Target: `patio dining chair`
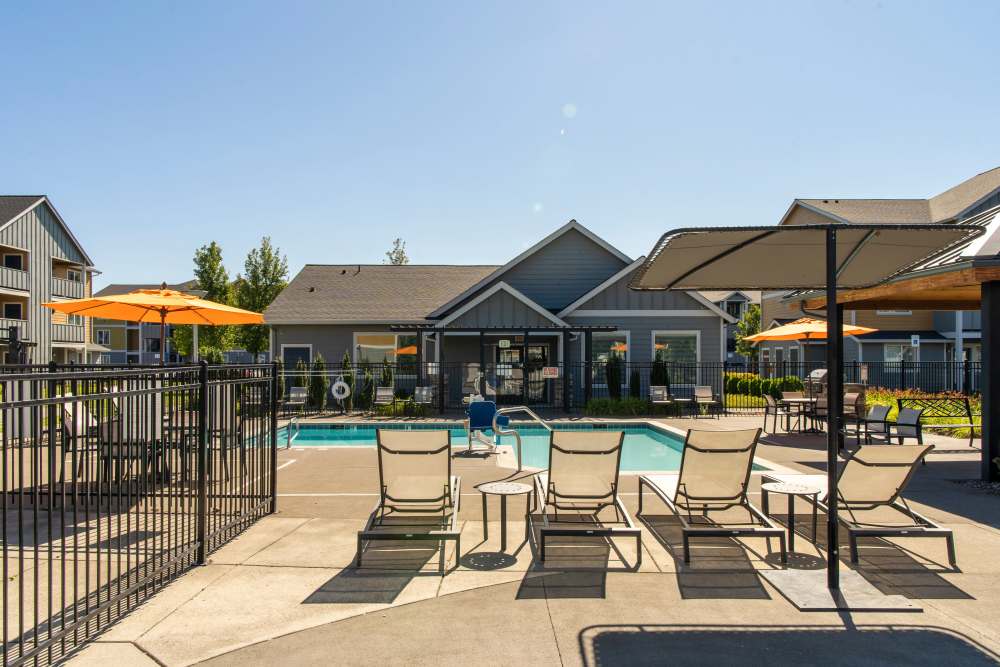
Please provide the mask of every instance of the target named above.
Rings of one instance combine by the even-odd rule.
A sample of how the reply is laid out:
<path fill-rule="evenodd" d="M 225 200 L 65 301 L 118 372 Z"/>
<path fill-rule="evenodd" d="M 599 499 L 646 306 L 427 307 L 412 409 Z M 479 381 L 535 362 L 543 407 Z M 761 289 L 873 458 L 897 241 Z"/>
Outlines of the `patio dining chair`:
<path fill-rule="evenodd" d="M 923 412 L 922 408 L 904 408 L 898 411 L 896 422 L 886 422 L 887 430 L 882 433 L 873 432 L 869 441 L 873 442 L 879 440 L 887 444 L 892 443 L 895 439 L 901 445 L 905 444 L 905 440 L 909 438 L 915 439 L 918 444 L 923 445 L 921 419 Z"/>
<path fill-rule="evenodd" d="M 652 385 L 649 388 L 649 400 L 652 405 L 672 405 L 673 401 L 666 386 Z"/>
<path fill-rule="evenodd" d="M 435 541 L 441 543 L 440 556 L 440 573 L 445 574 L 445 542 L 450 539 L 456 543 L 456 565 L 460 554 L 460 531 L 457 522 L 460 500 L 460 477 L 452 475 L 450 430 L 401 430 L 379 429 L 376 431 L 379 481 L 379 498 L 364 527 L 357 535 L 356 566 L 361 567 L 365 548 L 373 541 L 396 541 L 400 540 Z M 430 523 L 415 522 L 402 516 L 426 518 Z"/>
<path fill-rule="evenodd" d="M 769 394 L 764 394 L 765 403 L 764 422 L 764 431 L 768 433 L 778 433 L 778 428 L 779 418 L 783 419 L 785 424 L 785 432 L 789 431 L 791 427 L 791 418 L 793 415 L 791 411 L 777 402 L 775 398 Z M 769 431 L 767 427 L 769 417 L 773 417 L 773 421 L 774 429 Z"/>
<path fill-rule="evenodd" d="M 643 491 L 647 489 L 659 498 L 674 514 L 682 525 L 683 555 L 685 564 L 690 562 L 690 539 L 694 537 L 720 537 L 753 536 L 779 539 L 782 563 L 786 563 L 785 531 L 750 501 L 748 493 L 754 455 L 761 429 L 726 431 L 703 431 L 689 430 L 685 439 L 680 469 L 677 473 L 641 475 L 639 479 L 639 514 L 643 514 Z M 695 513 L 707 518 L 710 512 L 719 512 L 740 507 L 749 515 L 749 523 L 735 523 L 728 521 L 721 523 L 695 521 Z"/>
<path fill-rule="evenodd" d="M 393 415 L 395 415 L 395 409 L 396 399 L 393 387 L 376 387 L 373 403 L 373 407 L 386 406 L 392 406 Z"/>
<path fill-rule="evenodd" d="M 694 403 L 700 415 L 703 407 L 707 414 L 711 415 L 714 411 L 717 417 L 721 415 L 721 404 L 714 392 L 711 386 L 694 386 Z"/>

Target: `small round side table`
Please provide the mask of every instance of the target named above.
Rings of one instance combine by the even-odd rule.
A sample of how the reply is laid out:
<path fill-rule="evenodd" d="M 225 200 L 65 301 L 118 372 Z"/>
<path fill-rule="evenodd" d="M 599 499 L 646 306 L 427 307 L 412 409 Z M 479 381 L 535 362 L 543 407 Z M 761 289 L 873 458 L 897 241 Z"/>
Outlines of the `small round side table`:
<path fill-rule="evenodd" d="M 817 499 L 822 490 L 805 484 L 785 482 L 768 482 L 761 485 L 765 515 L 769 515 L 767 498 L 769 493 L 785 494 L 788 498 L 788 552 L 794 552 L 795 524 L 794 500 L 796 495 L 808 498 L 812 504 L 812 523 L 814 540 L 816 535 L 817 521 Z"/>
<path fill-rule="evenodd" d="M 506 552 L 506 505 L 507 497 L 528 494 L 533 495 L 533 487 L 527 484 L 516 482 L 498 481 L 481 484 L 478 488 L 482 495 L 483 536 L 484 540 L 488 539 L 487 495 L 496 495 L 500 497 L 501 507 L 500 527 L 501 535 L 501 552 Z M 526 507 L 525 521 L 526 525 L 526 534 L 528 529 L 528 516 L 533 505 L 532 498 L 529 498 Z"/>

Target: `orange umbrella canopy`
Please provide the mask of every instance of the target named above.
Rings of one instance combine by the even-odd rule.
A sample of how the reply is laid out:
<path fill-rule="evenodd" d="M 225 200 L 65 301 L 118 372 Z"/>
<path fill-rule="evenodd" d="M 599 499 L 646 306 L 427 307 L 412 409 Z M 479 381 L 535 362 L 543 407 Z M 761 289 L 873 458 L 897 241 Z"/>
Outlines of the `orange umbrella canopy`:
<path fill-rule="evenodd" d="M 396 349 L 395 352 L 398 355 L 417 355 L 417 345 L 409 345 Z"/>
<path fill-rule="evenodd" d="M 827 325 L 826 321 L 805 317 L 786 324 L 743 338 L 747 340 L 755 342 L 781 340 L 810 340 L 827 338 Z M 843 329 L 844 336 L 861 335 L 878 331 L 876 329 L 854 325 L 844 324 Z"/>
<path fill-rule="evenodd" d="M 56 311 L 68 314 L 116 320 L 173 324 L 217 325 L 262 324 L 264 319 L 261 314 L 206 300 L 190 294 L 168 289 L 141 289 L 125 294 L 44 303 L 43 305 Z"/>

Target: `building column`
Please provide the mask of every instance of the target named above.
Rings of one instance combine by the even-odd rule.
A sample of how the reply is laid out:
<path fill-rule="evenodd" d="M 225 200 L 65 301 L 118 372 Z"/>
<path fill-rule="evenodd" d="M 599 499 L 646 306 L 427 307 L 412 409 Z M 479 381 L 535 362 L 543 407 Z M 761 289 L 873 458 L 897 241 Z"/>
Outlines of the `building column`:
<path fill-rule="evenodd" d="M 592 330 L 586 330 L 584 334 L 584 353 L 585 357 L 584 364 L 584 407 L 590 401 L 592 394 Z"/>
<path fill-rule="evenodd" d="M 955 318 L 954 360 L 954 367 L 956 374 L 956 387 L 958 391 L 963 391 L 964 387 L 964 376 L 963 372 L 964 364 L 964 315 L 963 311 L 958 311 L 954 312 Z"/>
<path fill-rule="evenodd" d="M 982 479 L 992 481 L 1000 481 L 1000 349 L 1000 281 L 992 281 L 981 284 L 982 297 L 981 310 L 981 352 L 982 356 L 981 373 L 982 432 Z"/>
<path fill-rule="evenodd" d="M 424 332 L 422 329 L 417 329 L 417 352 L 416 356 L 417 370 L 417 381 L 416 386 L 423 386 L 424 370 L 423 364 Z"/>

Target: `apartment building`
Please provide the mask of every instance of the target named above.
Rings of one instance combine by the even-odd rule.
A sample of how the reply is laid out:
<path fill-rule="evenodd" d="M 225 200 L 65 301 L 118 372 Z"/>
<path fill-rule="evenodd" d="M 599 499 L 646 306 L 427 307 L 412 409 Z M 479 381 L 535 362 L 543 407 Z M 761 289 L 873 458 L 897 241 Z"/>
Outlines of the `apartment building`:
<path fill-rule="evenodd" d="M 2 258 L 0 269 L 0 303 L 3 308 L 0 319 L 0 348 L 6 363 L 23 361 L 34 363 L 87 363 L 95 360 L 101 350 L 90 343 L 90 325 L 87 318 L 58 313 L 42 306 L 43 302 L 87 297 L 91 294 L 93 277 L 96 272 L 92 260 L 46 195 L 24 196 L 0 196 L 0 254 Z M 9 344 L 9 331 L 16 330 L 23 355 L 14 354 Z"/>
<path fill-rule="evenodd" d="M 845 322 L 879 329 L 874 333 L 845 339 L 845 361 L 971 361 L 981 361 L 980 326 L 980 311 L 965 312 L 890 310 L 845 310 Z M 922 199 L 848 199 L 842 198 L 794 199 L 779 225 L 805 224 L 854 223 L 937 224 L 960 223 L 1000 206 L 1000 167 L 976 175 L 933 197 Z M 766 329 L 813 313 L 805 313 L 800 306 L 802 295 L 794 292 L 766 292 L 762 297 L 762 328 Z M 772 362 L 823 361 L 825 354 L 824 343 L 784 341 L 760 344 L 762 360 Z"/>
<path fill-rule="evenodd" d="M 160 323 L 143 323 L 95 318 L 93 324 L 93 344 L 102 348 L 98 362 L 106 364 L 160 364 Z M 95 296 L 103 296 L 123 294 L 140 289 L 159 289 L 162 284 L 111 284 L 98 291 Z M 205 293 L 196 289 L 197 284 L 194 279 L 179 283 L 168 284 L 167 288 L 201 296 Z M 173 327 L 167 326 L 166 363 L 180 362 L 180 357 L 172 346 L 170 334 Z"/>

